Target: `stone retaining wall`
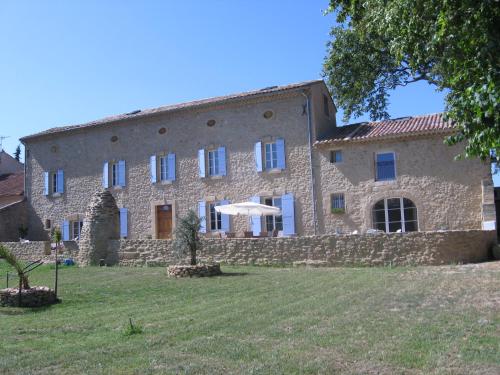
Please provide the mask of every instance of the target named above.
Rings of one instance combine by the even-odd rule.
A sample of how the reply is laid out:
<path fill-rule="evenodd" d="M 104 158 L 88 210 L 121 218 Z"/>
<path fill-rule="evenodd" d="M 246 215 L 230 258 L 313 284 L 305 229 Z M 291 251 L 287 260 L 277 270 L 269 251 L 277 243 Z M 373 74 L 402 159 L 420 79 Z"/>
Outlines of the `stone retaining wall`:
<path fill-rule="evenodd" d="M 4 242 L 0 243 L 15 254 L 18 259 L 25 261 L 34 261 L 40 259 L 45 263 L 53 263 L 55 259 L 55 252 L 51 250 L 51 245 L 49 241 L 32 241 L 30 242 Z M 78 243 L 74 241 L 64 241 L 62 250 L 59 258 L 76 257 L 78 253 Z"/>
<path fill-rule="evenodd" d="M 387 265 L 436 265 L 454 263 L 467 263 L 484 261 L 490 258 L 492 245 L 496 243 L 496 231 L 467 230 L 467 231 L 421 232 L 366 235 L 330 235 L 288 238 L 239 239 L 204 239 L 199 258 L 201 262 L 220 262 L 230 264 L 280 265 L 305 264 L 331 266 L 358 265 L 368 266 Z M 172 255 L 172 240 L 109 240 L 106 259 L 116 259 L 118 264 L 124 266 L 160 266 L 179 263 L 179 259 Z M 53 256 L 43 256 L 50 246 L 49 242 L 32 242 L 26 243 L 13 242 L 4 244 L 22 259 L 31 260 L 42 258 L 46 261 L 53 261 Z M 64 242 L 65 247 L 62 257 L 77 257 L 78 243 L 72 241 Z M 183 259 L 183 263 L 188 263 L 188 259 Z"/>
<path fill-rule="evenodd" d="M 367 235 L 331 235 L 289 238 L 241 239 L 203 239 L 204 247 L 200 254 L 200 260 L 210 262 L 214 261 L 230 264 L 285 265 L 290 264 L 312 264 L 330 266 L 357 265 L 371 266 L 382 265 L 434 265 L 454 263 L 466 263 L 483 261 L 489 259 L 491 248 L 497 239 L 494 231 L 470 230 L 466 231 L 422 232 Z M 110 250 L 118 257 L 120 265 L 154 265 L 173 264 L 177 262 L 171 251 L 171 240 L 117 240 L 110 242 Z"/>

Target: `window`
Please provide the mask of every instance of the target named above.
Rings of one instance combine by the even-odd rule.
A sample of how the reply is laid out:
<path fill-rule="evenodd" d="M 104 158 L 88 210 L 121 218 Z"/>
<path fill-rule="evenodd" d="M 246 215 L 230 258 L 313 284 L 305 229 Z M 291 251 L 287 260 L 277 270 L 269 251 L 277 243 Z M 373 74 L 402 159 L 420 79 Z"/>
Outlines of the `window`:
<path fill-rule="evenodd" d="M 58 182 L 58 178 L 57 173 L 52 173 L 52 193 L 57 193 Z"/>
<path fill-rule="evenodd" d="M 342 151 L 340 150 L 333 150 L 331 151 L 330 152 L 330 163 L 337 163 L 342 162 Z"/>
<path fill-rule="evenodd" d="M 336 213 L 345 212 L 345 200 L 344 193 L 335 193 L 331 195 L 331 208 L 332 212 Z"/>
<path fill-rule="evenodd" d="M 160 181 L 167 181 L 168 179 L 168 163 L 167 156 L 161 156 L 160 159 Z"/>
<path fill-rule="evenodd" d="M 64 174 L 63 170 L 59 170 L 52 172 L 44 172 L 44 188 L 43 192 L 45 196 L 51 195 L 55 195 L 64 193 Z"/>
<path fill-rule="evenodd" d="M 209 223 L 211 232 L 212 231 L 218 231 L 222 229 L 222 217 L 221 213 L 217 212 L 214 208 L 220 204 L 215 202 L 209 204 L 209 213 L 210 223 Z"/>
<path fill-rule="evenodd" d="M 74 240 L 79 240 L 80 238 L 81 232 L 83 225 L 83 221 L 77 220 L 79 221 L 72 221 L 71 224 L 71 233 L 72 235 L 71 239 Z"/>
<path fill-rule="evenodd" d="M 392 151 L 387 153 L 380 153 L 376 154 L 376 180 L 379 181 L 394 180 L 396 176 L 395 165 L 395 155 Z"/>
<path fill-rule="evenodd" d="M 323 100 L 324 112 L 325 116 L 330 117 L 329 104 L 329 100 L 327 95 L 323 94 Z"/>
<path fill-rule="evenodd" d="M 269 143 L 265 144 L 265 168 L 268 169 L 274 169 L 278 168 L 278 161 L 277 146 L 275 142 L 273 143 Z"/>
<path fill-rule="evenodd" d="M 274 216 L 270 215 L 265 217 L 266 229 L 269 233 L 275 230 L 280 231 L 284 230 L 283 229 L 283 220 L 282 216 Z M 282 201 L 281 197 L 276 197 L 272 198 L 266 198 L 264 199 L 264 203 L 265 205 L 277 207 L 281 209 L 282 207 Z"/>
<path fill-rule="evenodd" d="M 403 232 L 418 231 L 417 209 L 414 203 L 410 199 L 404 198 L 387 198 L 376 203 L 373 208 L 373 224 L 375 228 L 384 231 L 388 233 L 393 232 Z"/>
<path fill-rule="evenodd" d="M 112 186 L 119 186 L 119 170 L 118 163 L 114 163 L 111 165 L 112 171 Z"/>
<path fill-rule="evenodd" d="M 214 176 L 219 175 L 219 154 L 218 150 L 213 150 L 208 152 L 209 173 L 210 176 Z"/>

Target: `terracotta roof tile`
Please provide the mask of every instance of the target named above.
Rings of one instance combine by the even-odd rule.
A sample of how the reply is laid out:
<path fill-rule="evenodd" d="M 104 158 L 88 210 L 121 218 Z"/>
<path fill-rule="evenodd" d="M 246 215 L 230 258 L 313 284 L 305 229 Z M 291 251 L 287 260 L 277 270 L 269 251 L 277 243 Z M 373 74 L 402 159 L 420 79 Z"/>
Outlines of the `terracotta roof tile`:
<path fill-rule="evenodd" d="M 24 172 L 18 172 L 16 173 L 12 173 L 0 175 L 0 196 L 19 196 L 24 194 Z"/>
<path fill-rule="evenodd" d="M 315 145 L 332 144 L 342 142 L 363 141 L 367 141 L 385 138 L 395 138 L 403 136 L 439 133 L 448 133 L 453 131 L 453 127 L 452 123 L 448 121 L 444 121 L 442 112 L 435 114 L 416 116 L 385 120 L 374 122 L 366 122 L 337 127 L 331 137 L 327 139 L 315 142 Z"/>

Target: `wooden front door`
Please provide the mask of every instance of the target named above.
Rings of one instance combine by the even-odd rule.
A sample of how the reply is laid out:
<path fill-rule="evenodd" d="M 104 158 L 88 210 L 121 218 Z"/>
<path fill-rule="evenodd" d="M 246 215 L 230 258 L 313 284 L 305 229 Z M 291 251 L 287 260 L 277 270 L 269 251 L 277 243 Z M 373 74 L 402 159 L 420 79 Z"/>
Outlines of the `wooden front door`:
<path fill-rule="evenodd" d="M 156 206 L 156 221 L 157 235 L 157 239 L 168 239 L 172 238 L 172 207 L 173 206 L 169 205 Z"/>

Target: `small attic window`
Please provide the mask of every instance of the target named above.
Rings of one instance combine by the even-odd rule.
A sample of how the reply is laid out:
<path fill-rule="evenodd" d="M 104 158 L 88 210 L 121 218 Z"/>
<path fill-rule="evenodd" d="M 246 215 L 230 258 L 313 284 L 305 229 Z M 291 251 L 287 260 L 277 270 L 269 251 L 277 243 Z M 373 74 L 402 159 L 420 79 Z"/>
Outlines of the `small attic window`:
<path fill-rule="evenodd" d="M 263 115 L 264 118 L 266 119 L 270 119 L 272 118 L 274 114 L 273 111 L 269 110 L 267 111 L 265 111 Z"/>
<path fill-rule="evenodd" d="M 327 95 L 323 94 L 323 100 L 324 112 L 325 116 L 330 117 L 329 104 L 329 100 Z"/>
<path fill-rule="evenodd" d="M 159 129 L 158 132 L 160 134 L 165 134 L 166 132 L 166 128 L 163 127 Z"/>
<path fill-rule="evenodd" d="M 51 146 L 51 151 L 52 153 L 56 153 L 58 148 L 56 147 L 58 146 L 55 145 Z"/>
<path fill-rule="evenodd" d="M 213 127 L 216 123 L 216 121 L 212 119 L 208 121 L 207 122 L 207 126 L 209 127 Z"/>
<path fill-rule="evenodd" d="M 110 138 L 111 142 L 116 142 L 118 139 L 118 137 L 114 135 L 115 136 L 113 136 Z"/>

